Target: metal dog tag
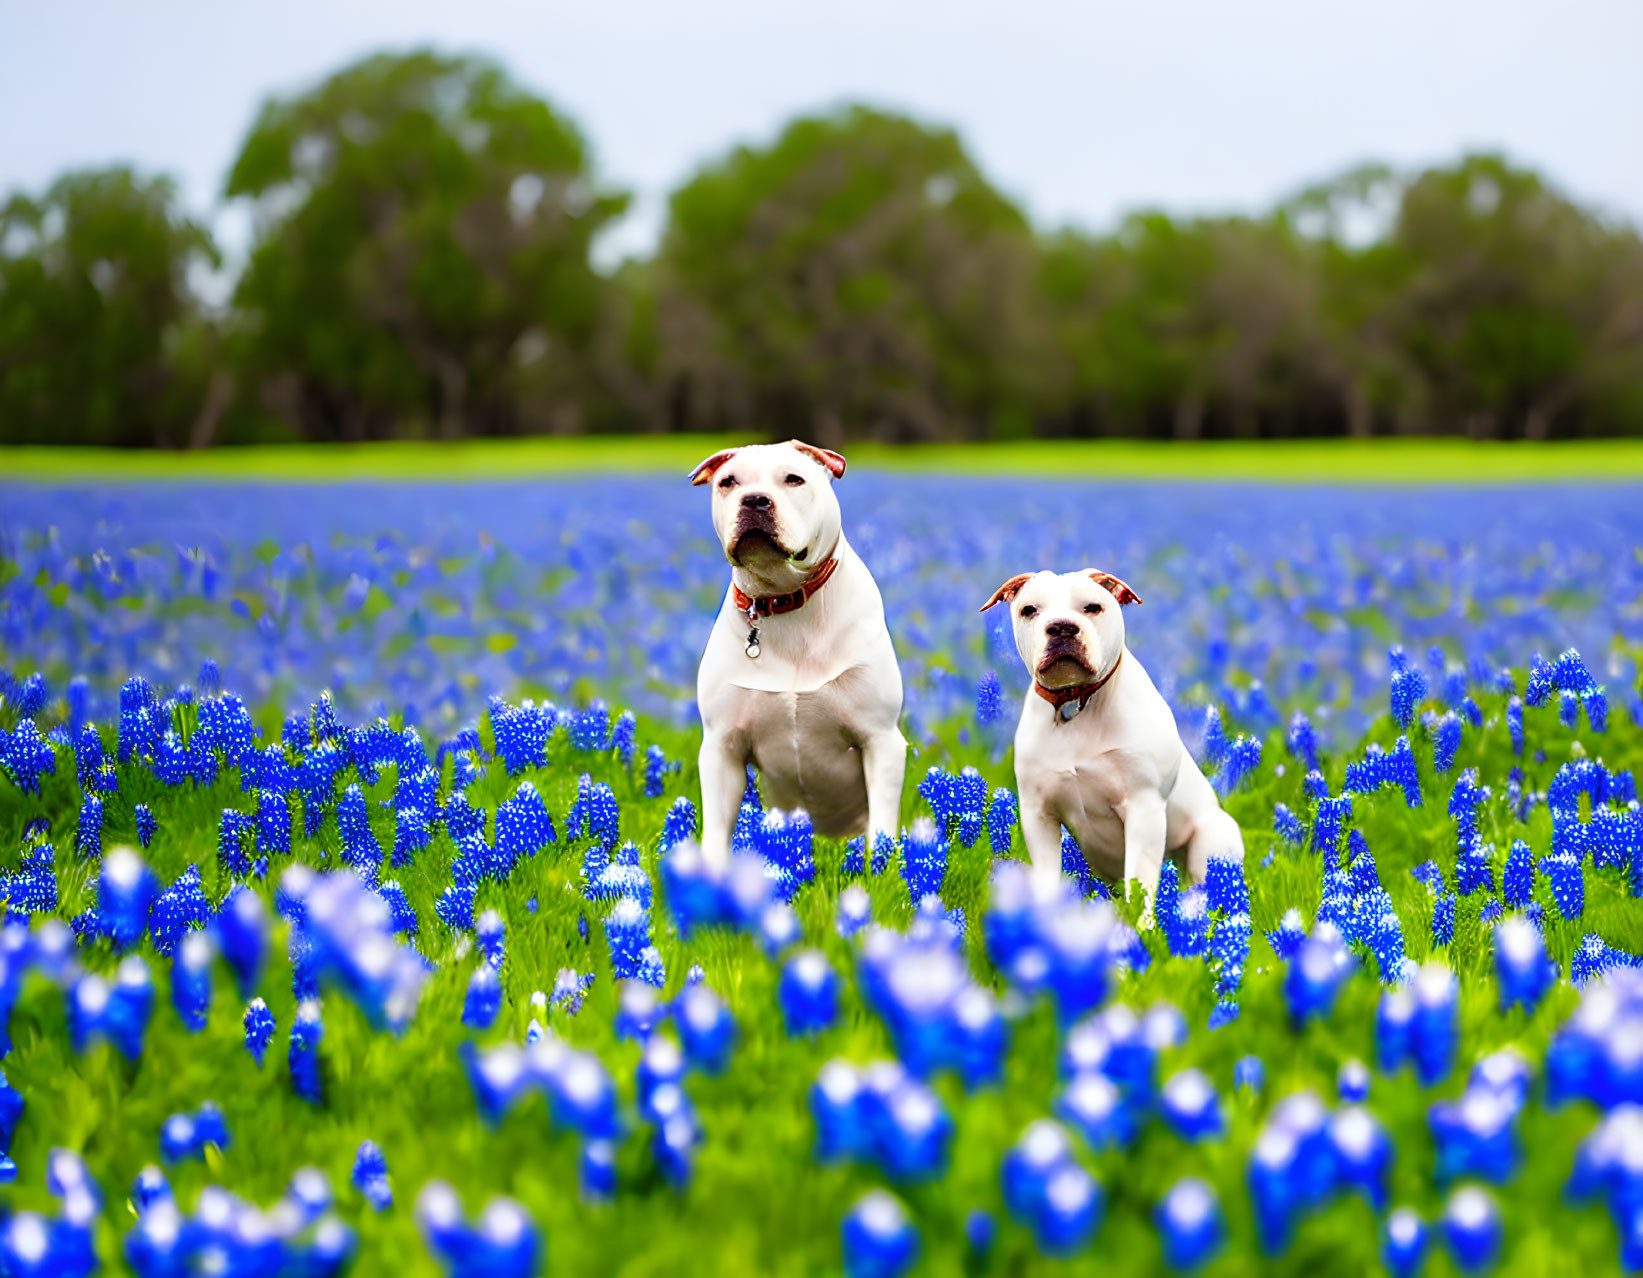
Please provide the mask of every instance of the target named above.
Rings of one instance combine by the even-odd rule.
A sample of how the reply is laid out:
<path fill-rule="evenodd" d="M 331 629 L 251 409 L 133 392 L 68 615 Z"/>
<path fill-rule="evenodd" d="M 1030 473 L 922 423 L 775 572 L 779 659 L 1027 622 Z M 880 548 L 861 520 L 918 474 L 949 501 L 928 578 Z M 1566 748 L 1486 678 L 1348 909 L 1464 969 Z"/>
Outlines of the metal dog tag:
<path fill-rule="evenodd" d="M 750 658 L 757 659 L 760 655 L 759 628 L 755 625 L 750 627 L 745 650 L 746 655 Z"/>
<path fill-rule="evenodd" d="M 1061 722 L 1068 722 L 1079 713 L 1082 708 L 1075 698 L 1064 703 L 1057 709 L 1057 716 Z"/>

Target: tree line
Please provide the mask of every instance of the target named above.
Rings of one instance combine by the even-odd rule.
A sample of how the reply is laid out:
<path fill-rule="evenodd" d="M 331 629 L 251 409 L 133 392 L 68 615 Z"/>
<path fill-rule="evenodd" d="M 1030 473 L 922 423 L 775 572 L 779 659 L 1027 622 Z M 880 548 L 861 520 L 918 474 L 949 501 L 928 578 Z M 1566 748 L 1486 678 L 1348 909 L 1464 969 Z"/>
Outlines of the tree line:
<path fill-rule="evenodd" d="M 250 208 L 254 238 L 225 307 L 204 304 L 196 283 L 222 256 L 169 179 L 120 168 L 69 173 L 40 195 L 13 194 L 0 209 L 0 442 L 186 447 L 259 441 L 698 430 L 900 442 L 1040 436 L 1241 437 L 1454 433 L 1509 439 L 1643 433 L 1643 245 L 1635 228 L 1578 205 L 1534 173 L 1488 153 L 1413 174 L 1365 165 L 1302 192 L 1260 217 L 1129 216 L 1110 234 L 1039 230 L 977 167 L 953 132 L 861 106 L 792 121 L 769 146 L 735 148 L 674 191 L 656 252 L 606 273 L 595 269 L 592 246 L 629 201 L 597 174 L 584 134 L 564 115 L 484 59 L 420 52 L 369 57 L 307 92 L 265 102 L 227 176 L 223 196 Z"/>

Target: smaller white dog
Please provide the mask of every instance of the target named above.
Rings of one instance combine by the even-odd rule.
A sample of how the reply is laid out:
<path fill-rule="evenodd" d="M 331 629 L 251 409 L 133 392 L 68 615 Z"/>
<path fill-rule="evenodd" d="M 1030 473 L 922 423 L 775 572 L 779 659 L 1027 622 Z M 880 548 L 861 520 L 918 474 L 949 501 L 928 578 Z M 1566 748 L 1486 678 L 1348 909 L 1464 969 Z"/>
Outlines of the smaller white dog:
<path fill-rule="evenodd" d="M 1128 585 L 1109 573 L 1087 570 L 1062 574 L 1045 571 L 1014 576 L 1001 585 L 981 611 L 1001 602 L 1011 605 L 1015 642 L 1034 683 L 1025 700 L 1015 739 L 1015 768 L 1024 840 L 1036 875 L 1060 875 L 1062 825 L 1074 835 L 1092 872 L 1109 882 L 1139 880 L 1147 892 L 1148 916 L 1166 854 L 1178 861 L 1196 883 L 1203 879 L 1210 856 L 1243 860 L 1242 834 L 1179 737 L 1171 710 L 1138 660 L 1128 651 L 1122 605 L 1142 601 Z"/>
<path fill-rule="evenodd" d="M 878 588 L 868 568 L 847 542 L 833 482 L 845 472 L 843 456 L 796 440 L 727 450 L 705 459 L 692 474 L 694 484 L 712 484 L 712 520 L 731 570 L 731 580 L 698 670 L 698 703 L 704 731 L 699 763 L 702 789 L 702 851 L 711 863 L 725 865 L 750 763 L 760 770 L 769 807 L 807 812 L 817 833 L 829 837 L 895 835 L 899 822 L 907 748 L 898 726 L 904 691 Z"/>

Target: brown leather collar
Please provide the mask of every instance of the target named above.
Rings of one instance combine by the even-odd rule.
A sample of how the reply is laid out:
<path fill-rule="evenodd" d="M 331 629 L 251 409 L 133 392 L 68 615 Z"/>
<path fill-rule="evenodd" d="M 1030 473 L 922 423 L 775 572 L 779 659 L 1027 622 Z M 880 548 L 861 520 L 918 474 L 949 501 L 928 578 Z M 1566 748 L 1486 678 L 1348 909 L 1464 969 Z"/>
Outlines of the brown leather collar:
<path fill-rule="evenodd" d="M 838 559 L 830 557 L 816 568 L 797 590 L 786 594 L 753 598 L 732 583 L 733 598 L 739 611 L 749 617 L 779 615 L 795 611 L 804 606 L 825 584 L 838 566 Z"/>
<path fill-rule="evenodd" d="M 1092 697 L 1113 677 L 1121 664 L 1123 655 L 1122 651 L 1113 665 L 1099 680 L 1057 689 L 1048 689 L 1035 679 L 1033 685 L 1033 691 L 1058 711 L 1063 706 L 1076 699 L 1080 712 Z"/>

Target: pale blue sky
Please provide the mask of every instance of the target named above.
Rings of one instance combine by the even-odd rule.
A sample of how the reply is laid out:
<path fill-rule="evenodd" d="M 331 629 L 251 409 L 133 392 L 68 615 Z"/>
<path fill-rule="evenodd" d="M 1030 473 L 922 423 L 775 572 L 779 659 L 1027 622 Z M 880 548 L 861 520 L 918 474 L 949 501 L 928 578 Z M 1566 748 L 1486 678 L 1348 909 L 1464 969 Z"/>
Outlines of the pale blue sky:
<path fill-rule="evenodd" d="M 369 50 L 426 43 L 489 53 L 576 118 L 593 143 L 603 174 L 637 193 L 636 209 L 604 253 L 647 248 L 655 237 L 668 188 L 736 141 L 768 138 L 790 114 L 849 99 L 885 104 L 957 126 L 985 170 L 1041 223 L 1108 227 L 1123 211 L 1146 204 L 1191 211 L 1248 211 L 1369 156 L 1409 165 L 1452 158 L 1468 147 L 1495 147 L 1542 168 L 1576 196 L 1643 224 L 1643 2 L 1488 3 L 1230 0 L 1087 4 L 833 0 L 829 3 L 601 0 L 561 3 L 298 0 L 258 4 L 112 0 L 0 0 L 0 190 L 39 187 L 63 168 L 123 160 L 176 173 L 191 204 L 211 210 L 236 147 L 265 94 L 296 89 Z M 243 218 L 211 214 L 231 248 L 244 237 Z"/>

